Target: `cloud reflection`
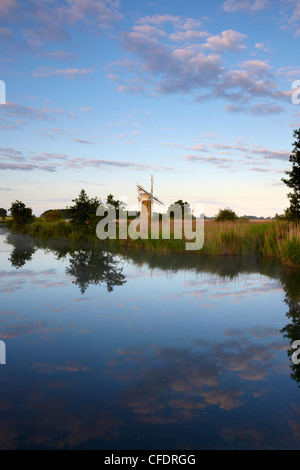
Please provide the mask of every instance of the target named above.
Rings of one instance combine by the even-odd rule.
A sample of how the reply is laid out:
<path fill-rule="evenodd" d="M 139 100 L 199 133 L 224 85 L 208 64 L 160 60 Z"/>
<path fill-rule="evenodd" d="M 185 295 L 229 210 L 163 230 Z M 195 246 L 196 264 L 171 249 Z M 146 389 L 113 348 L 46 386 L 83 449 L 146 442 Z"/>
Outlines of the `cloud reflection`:
<path fill-rule="evenodd" d="M 123 350 L 117 352 L 113 360 L 107 364 L 107 374 L 116 380 L 125 383 L 126 387 L 121 396 L 122 404 L 129 408 L 135 417 L 142 422 L 161 424 L 179 423 L 183 420 L 194 420 L 202 416 L 202 411 L 213 406 L 221 410 L 230 411 L 244 406 L 247 401 L 248 383 L 252 381 L 257 397 L 265 393 L 264 388 L 266 384 L 265 380 L 267 376 L 277 374 L 278 350 L 286 347 L 280 334 L 273 329 L 256 326 L 248 329 L 224 332 L 229 339 L 216 343 L 201 339 L 195 339 L 191 347 L 150 347 L 144 351 L 132 350 Z"/>

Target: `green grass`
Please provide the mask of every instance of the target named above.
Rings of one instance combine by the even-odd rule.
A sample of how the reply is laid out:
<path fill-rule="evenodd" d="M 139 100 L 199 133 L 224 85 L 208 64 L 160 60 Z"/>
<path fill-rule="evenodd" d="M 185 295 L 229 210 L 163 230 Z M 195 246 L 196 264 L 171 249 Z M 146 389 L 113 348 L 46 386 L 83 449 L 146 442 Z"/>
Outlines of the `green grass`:
<path fill-rule="evenodd" d="M 296 267 L 300 267 L 300 225 L 286 222 L 269 222 L 271 223 L 251 224 L 243 225 L 236 223 L 218 224 L 214 223 L 206 225 L 205 230 L 205 241 L 202 253 L 220 255 L 250 255 L 257 254 L 265 257 L 270 256 L 280 259 L 284 264 Z"/>
<path fill-rule="evenodd" d="M 243 256 L 253 256 L 274 257 L 280 260 L 283 264 L 300 268 L 300 224 L 278 221 L 263 223 L 221 222 L 205 221 L 204 247 L 197 251 L 185 251 L 185 238 L 179 240 L 172 238 L 172 229 L 170 241 L 161 239 L 156 240 L 148 239 L 107 240 L 104 243 L 112 247 L 134 248 L 159 252 L 170 252 L 185 253 L 194 255 L 209 255 L 222 256 L 226 255 Z M 18 230 L 26 234 L 43 239 L 61 239 L 75 241 L 90 241 L 101 243 L 96 236 L 95 230 L 91 230 L 88 226 L 83 230 L 79 230 L 64 221 L 49 222 L 44 219 L 37 218 L 30 224 Z M 13 223 L 7 224 L 13 231 Z"/>

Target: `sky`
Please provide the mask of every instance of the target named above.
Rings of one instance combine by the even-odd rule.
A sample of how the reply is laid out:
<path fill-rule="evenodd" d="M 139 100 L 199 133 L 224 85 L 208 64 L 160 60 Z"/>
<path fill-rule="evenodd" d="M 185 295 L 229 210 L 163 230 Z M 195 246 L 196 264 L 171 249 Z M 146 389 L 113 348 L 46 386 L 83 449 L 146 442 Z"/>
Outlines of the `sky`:
<path fill-rule="evenodd" d="M 280 180 L 290 168 L 289 157 L 293 147 L 293 130 L 300 128 L 300 104 L 291 99 L 297 92 L 292 83 L 300 79 L 299 47 L 300 35 L 300 0 L 228 0 L 224 1 L 168 0 L 152 1 L 132 0 L 0 0 L 0 79 L 6 84 L 6 103 L 0 104 L 0 207 L 8 209 L 14 200 L 22 200 L 38 217 L 44 210 L 68 207 L 83 188 L 90 197 L 98 196 L 103 202 L 111 192 L 117 199 L 126 200 L 129 208 L 137 202 L 136 183 L 150 190 L 151 173 L 154 178 L 154 194 L 168 205 L 181 198 L 194 206 L 201 204 L 207 217 L 216 215 L 219 209 L 230 207 L 239 215 L 273 216 L 288 207 L 288 188 Z"/>

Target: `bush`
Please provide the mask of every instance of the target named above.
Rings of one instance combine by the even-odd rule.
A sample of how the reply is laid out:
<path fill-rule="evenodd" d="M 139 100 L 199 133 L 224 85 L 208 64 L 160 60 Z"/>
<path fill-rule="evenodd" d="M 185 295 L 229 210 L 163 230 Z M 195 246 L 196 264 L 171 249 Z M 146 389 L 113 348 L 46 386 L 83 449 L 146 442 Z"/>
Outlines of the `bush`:
<path fill-rule="evenodd" d="M 280 214 L 276 213 L 275 216 L 275 220 L 278 221 L 283 221 L 288 220 L 286 214 Z"/>
<path fill-rule="evenodd" d="M 239 219 L 235 212 L 228 208 L 224 208 L 226 209 L 220 209 L 219 212 L 215 218 L 215 222 L 235 221 L 236 221 Z"/>
<path fill-rule="evenodd" d="M 57 221 L 63 219 L 64 217 L 61 211 L 59 210 L 51 210 L 45 214 L 44 218 L 49 221 Z"/>

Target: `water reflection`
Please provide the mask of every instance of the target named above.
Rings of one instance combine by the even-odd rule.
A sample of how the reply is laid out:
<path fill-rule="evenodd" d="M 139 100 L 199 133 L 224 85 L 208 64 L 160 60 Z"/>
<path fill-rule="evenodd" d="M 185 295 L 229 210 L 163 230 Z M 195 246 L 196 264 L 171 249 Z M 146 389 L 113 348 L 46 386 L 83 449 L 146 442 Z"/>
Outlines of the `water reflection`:
<path fill-rule="evenodd" d="M 190 255 L 159 254 L 154 252 L 108 250 L 89 246 L 54 241 L 44 242 L 28 238 L 22 259 L 22 239 L 8 234 L 7 241 L 18 253 L 21 265 L 9 263 L 19 271 L 1 271 L 4 278 L 12 279 L 15 274 L 27 280 L 26 289 L 4 291 L 4 302 L 0 311 L 0 338 L 8 338 L 8 365 L 0 370 L 0 448 L 30 448 L 169 449 L 233 449 L 300 448 L 300 394 L 295 382 L 300 383 L 299 369 L 290 362 L 290 344 L 300 337 L 300 288 L 299 271 L 283 267 L 273 260 L 210 257 L 200 258 Z M 77 300 L 74 294 L 78 287 L 83 296 Z M 57 266 L 61 266 L 63 279 L 59 279 Z M 110 292 L 107 296 L 101 295 L 101 288 Z M 90 297 L 84 295 L 89 287 Z"/>
<path fill-rule="evenodd" d="M 285 292 L 285 297 L 284 301 L 288 307 L 288 311 L 286 312 L 286 316 L 289 320 L 289 322 L 281 331 L 284 337 L 288 338 L 290 345 L 295 341 L 300 339 L 300 275 L 298 270 L 290 270 L 287 274 L 282 280 Z M 292 371 L 291 378 L 297 382 L 300 388 L 300 365 L 293 364 L 291 360 L 291 364 L 290 366 Z M 290 359 L 294 351 L 292 348 L 289 348 L 287 352 Z"/>
<path fill-rule="evenodd" d="M 7 237 L 7 243 L 11 244 L 14 248 L 11 253 L 9 259 L 13 267 L 17 269 L 23 267 L 26 263 L 32 259 L 32 257 L 36 250 L 34 243 L 31 237 L 27 237 L 25 236 L 21 237 L 18 235 L 9 234 Z"/>
<path fill-rule="evenodd" d="M 80 247 L 69 243 L 53 240 L 47 243 L 33 238 L 24 236 L 9 234 L 7 237 L 6 242 L 14 247 L 9 259 L 13 267 L 18 268 L 23 267 L 32 257 L 38 248 L 43 248 L 54 253 L 57 260 L 68 258 L 69 264 L 65 271 L 67 275 L 74 277 L 73 283 L 79 287 L 81 294 L 85 293 L 89 285 L 95 285 L 106 284 L 107 292 L 112 292 L 114 287 L 123 285 L 126 281 L 122 272 L 122 268 L 118 268 L 118 262 L 112 254 L 98 247 L 85 247 L 85 244 Z"/>
<path fill-rule="evenodd" d="M 69 267 L 66 268 L 66 273 L 74 277 L 76 281 L 73 281 L 79 288 L 82 294 L 84 294 L 88 286 L 92 284 L 96 285 L 105 282 L 107 287 L 107 292 L 112 292 L 115 286 L 122 286 L 126 281 L 124 276 L 122 273 L 122 268 L 118 269 L 117 266 L 118 263 L 110 253 L 97 250 L 82 250 L 74 252 L 70 256 L 69 263 Z"/>

